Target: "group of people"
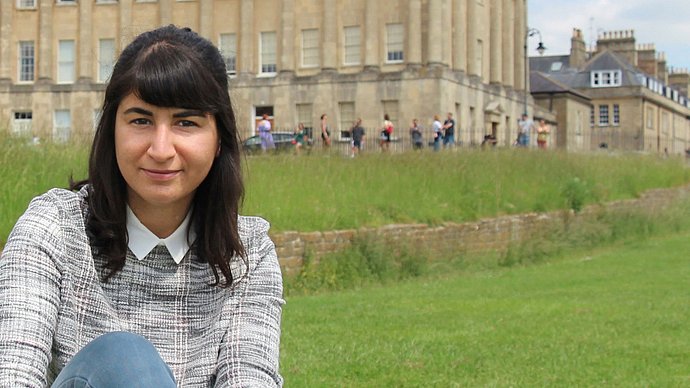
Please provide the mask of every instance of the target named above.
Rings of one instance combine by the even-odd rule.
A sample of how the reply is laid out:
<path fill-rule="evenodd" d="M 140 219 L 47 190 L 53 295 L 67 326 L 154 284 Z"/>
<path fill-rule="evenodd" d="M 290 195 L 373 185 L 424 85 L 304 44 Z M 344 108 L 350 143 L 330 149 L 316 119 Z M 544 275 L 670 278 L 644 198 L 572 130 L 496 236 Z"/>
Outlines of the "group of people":
<path fill-rule="evenodd" d="M 521 118 L 518 122 L 518 136 L 516 140 L 515 145 L 522 147 L 528 147 L 530 143 L 530 137 L 531 133 L 536 132 L 537 134 L 537 144 L 540 149 L 546 149 L 551 130 L 550 126 L 544 119 L 540 119 L 538 125 L 535 125 L 534 121 L 529 118 L 527 114 L 523 114 Z"/>

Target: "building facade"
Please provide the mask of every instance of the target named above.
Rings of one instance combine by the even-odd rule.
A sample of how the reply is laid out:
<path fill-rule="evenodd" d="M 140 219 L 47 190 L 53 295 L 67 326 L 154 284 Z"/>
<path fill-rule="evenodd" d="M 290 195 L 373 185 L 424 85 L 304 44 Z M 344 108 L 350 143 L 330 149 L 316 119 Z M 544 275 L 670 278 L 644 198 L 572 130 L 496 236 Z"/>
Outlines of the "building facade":
<path fill-rule="evenodd" d="M 413 117 L 429 128 L 434 114 L 454 113 L 460 129 L 455 138 L 467 144 L 480 143 L 485 133 L 496 134 L 501 144 L 509 144 L 516 135 L 516 124 L 525 100 L 532 108 L 532 99 L 525 95 L 525 72 L 524 49 L 527 8 L 525 0 L 77 0 L 3 0 L 0 5 L 0 129 L 15 134 L 66 139 L 91 132 L 98 117 L 105 85 L 119 52 L 139 33 L 166 24 L 190 27 L 217 44 L 227 63 L 231 95 L 243 138 L 254 133 L 256 118 L 267 112 L 277 128 L 291 130 L 300 122 L 317 131 L 320 114 L 327 113 L 336 139 L 360 116 L 368 129 L 381 127 L 384 113 L 390 115 L 399 137 L 404 137 Z"/>
<path fill-rule="evenodd" d="M 682 155 L 690 148 L 690 102 L 687 95 L 689 77 L 686 71 L 668 71 L 663 53 L 657 53 L 651 44 L 637 45 L 633 30 L 605 32 L 600 35 L 595 50 L 586 53 L 581 32 L 576 28 L 573 33 L 571 54 L 567 56 L 556 56 L 531 58 L 532 79 L 538 78 L 549 82 L 540 82 L 541 89 L 533 93 L 538 105 L 543 106 L 554 93 L 566 90 L 589 98 L 590 110 L 588 121 L 589 149 L 601 148 Z M 572 108 L 562 107 L 558 117 L 572 115 Z M 571 127 L 568 119 L 558 123 Z M 581 123 L 581 119 L 576 119 L 575 123 Z"/>

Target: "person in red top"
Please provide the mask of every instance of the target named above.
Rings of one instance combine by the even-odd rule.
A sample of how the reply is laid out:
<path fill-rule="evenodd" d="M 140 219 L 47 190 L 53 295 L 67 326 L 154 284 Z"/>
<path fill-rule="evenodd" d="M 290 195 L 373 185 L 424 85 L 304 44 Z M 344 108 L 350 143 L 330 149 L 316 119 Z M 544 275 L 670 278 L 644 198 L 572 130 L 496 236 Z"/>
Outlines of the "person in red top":
<path fill-rule="evenodd" d="M 394 129 L 393 125 L 387 112 L 384 116 L 384 124 L 381 133 L 380 146 L 383 152 L 388 151 L 391 140 L 391 135 Z"/>

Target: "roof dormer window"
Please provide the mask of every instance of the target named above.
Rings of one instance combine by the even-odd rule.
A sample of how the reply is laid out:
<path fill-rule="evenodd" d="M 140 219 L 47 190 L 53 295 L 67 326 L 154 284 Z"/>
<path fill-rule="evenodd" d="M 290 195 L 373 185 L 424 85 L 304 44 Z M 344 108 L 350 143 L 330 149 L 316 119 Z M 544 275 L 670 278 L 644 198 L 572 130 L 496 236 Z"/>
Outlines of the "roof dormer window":
<path fill-rule="evenodd" d="M 591 87 L 595 88 L 600 87 L 616 87 L 621 86 L 622 73 L 621 70 L 604 70 L 600 71 L 591 71 Z"/>

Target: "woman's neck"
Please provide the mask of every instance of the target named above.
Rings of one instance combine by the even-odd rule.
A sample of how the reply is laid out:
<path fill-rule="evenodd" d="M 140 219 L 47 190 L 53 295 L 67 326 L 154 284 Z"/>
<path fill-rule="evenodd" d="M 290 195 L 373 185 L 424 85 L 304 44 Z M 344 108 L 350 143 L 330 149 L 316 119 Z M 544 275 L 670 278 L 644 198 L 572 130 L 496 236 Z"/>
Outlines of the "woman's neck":
<path fill-rule="evenodd" d="M 182 224 L 189 210 L 189 204 L 174 205 L 162 207 L 139 206 L 131 201 L 129 205 L 136 217 L 142 224 L 159 238 L 167 238 Z"/>

